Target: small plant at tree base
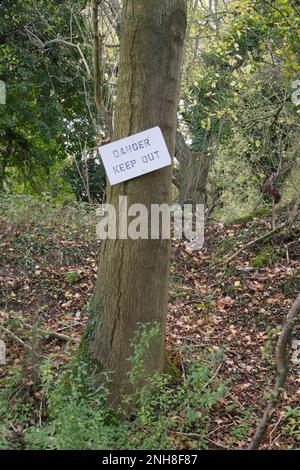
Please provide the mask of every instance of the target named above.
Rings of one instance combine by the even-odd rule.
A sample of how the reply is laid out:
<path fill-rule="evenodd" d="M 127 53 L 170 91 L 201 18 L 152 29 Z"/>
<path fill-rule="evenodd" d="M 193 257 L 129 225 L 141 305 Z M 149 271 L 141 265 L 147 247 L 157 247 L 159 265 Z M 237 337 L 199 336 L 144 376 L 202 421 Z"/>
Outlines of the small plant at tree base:
<path fill-rule="evenodd" d="M 25 449 L 64 449 L 71 450 L 96 449 L 100 450 L 139 449 L 175 449 L 186 444 L 185 434 L 193 433 L 193 439 L 187 446 L 194 448 L 206 448 L 206 437 L 208 430 L 210 413 L 214 406 L 223 396 L 224 386 L 217 377 L 215 371 L 220 360 L 219 356 L 213 354 L 209 357 L 205 356 L 192 359 L 186 359 L 185 376 L 181 382 L 175 382 L 167 375 L 155 374 L 148 378 L 143 388 L 138 386 L 134 396 L 125 396 L 122 404 L 118 409 L 114 409 L 107 404 L 109 376 L 104 377 L 101 387 L 95 388 L 88 364 L 78 359 L 68 366 L 64 372 L 60 371 L 59 376 L 52 373 L 50 359 L 41 366 L 42 373 L 43 389 L 47 399 L 48 413 L 46 421 L 39 426 L 29 427 L 25 432 Z M 132 366 L 128 378 L 136 383 L 143 372 L 145 354 L 149 353 L 149 346 L 158 333 L 158 326 L 141 325 L 137 333 L 130 362 Z M 126 404 L 132 400 L 137 404 L 135 410 L 130 416 L 126 416 Z"/>

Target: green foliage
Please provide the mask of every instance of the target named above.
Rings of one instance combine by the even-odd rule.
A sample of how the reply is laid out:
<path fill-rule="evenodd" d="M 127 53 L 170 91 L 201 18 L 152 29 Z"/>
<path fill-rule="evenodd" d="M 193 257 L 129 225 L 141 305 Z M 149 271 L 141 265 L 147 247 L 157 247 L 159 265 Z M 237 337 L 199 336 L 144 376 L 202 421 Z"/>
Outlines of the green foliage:
<path fill-rule="evenodd" d="M 260 269 L 266 266 L 270 266 L 276 259 L 277 257 L 277 253 L 273 246 L 271 245 L 267 245 L 263 247 L 259 253 L 255 258 L 253 262 L 253 267 L 257 269 Z"/>
<path fill-rule="evenodd" d="M 0 27 L 0 78 L 6 85 L 6 105 L 0 105 L 0 191 L 4 190 L 13 193 L 40 194 L 47 191 L 53 196 L 73 192 L 80 201 L 90 202 L 79 173 L 82 168 L 84 155 L 97 147 L 97 140 L 105 135 L 102 123 L 94 102 L 92 73 L 93 61 L 93 50 L 89 41 L 89 18 L 85 9 L 86 2 L 79 0 L 73 2 L 38 0 L 34 2 L 18 0 L 14 1 L 2 0 L 0 4 L 0 13 L 3 18 Z M 88 164 L 91 201 L 99 201 L 103 197 L 105 182 L 103 167 L 95 162 L 95 158 L 90 158 Z M 107 83 L 112 77 L 111 61 L 115 62 L 115 53 L 107 53 L 107 59 L 103 72 L 103 99 L 111 106 L 110 88 Z"/>
<path fill-rule="evenodd" d="M 128 360 L 131 366 L 130 371 L 128 375 L 129 382 L 132 384 L 136 384 L 141 377 L 143 377 L 143 374 L 145 366 L 144 362 L 149 351 L 155 341 L 159 336 L 160 331 L 160 327 L 158 323 L 154 323 L 153 325 L 147 324 L 141 324 L 135 333 L 135 336 L 131 344 L 133 351 L 132 356 Z"/>
<path fill-rule="evenodd" d="M 13 430 L 12 424 L 17 420 L 17 426 L 21 428 L 27 424 L 35 413 L 35 406 L 33 400 L 30 399 L 28 393 L 28 387 L 25 380 L 22 368 L 20 366 L 11 368 L 3 379 L 1 377 L 0 398 L 0 449 L 6 449 L 19 448 L 20 443 L 16 440 L 11 439 Z"/>
<path fill-rule="evenodd" d="M 231 437 L 234 441 L 238 443 L 246 441 L 249 434 L 253 428 L 253 426 L 255 423 L 255 419 L 253 415 L 250 410 L 242 410 L 241 415 L 238 419 L 238 423 L 233 429 L 231 432 Z"/>
<path fill-rule="evenodd" d="M 83 203 L 76 203 L 74 200 L 66 198 L 63 203 L 58 202 L 54 200 L 46 194 L 39 197 L 27 195 L 11 195 L 3 193 L 0 198 L 0 206 L 1 218 L 9 223 L 13 223 L 15 227 L 20 227 L 30 221 L 31 224 L 36 224 L 45 229 L 45 233 L 49 230 L 56 226 L 60 226 L 69 231 L 75 227 L 79 230 L 87 231 L 95 233 L 95 217 L 93 213 L 87 211 L 87 206 Z M 27 234 L 22 234 L 19 236 L 27 236 Z M 73 235 L 70 232 L 70 237 Z"/>
<path fill-rule="evenodd" d="M 32 426 L 24 412 L 19 409 L 7 416 L 1 428 L 2 448 L 12 448 L 8 436 L 11 423 L 22 423 L 25 435 L 24 442 L 25 449 L 59 449 L 74 450 L 103 449 L 107 450 L 130 449 L 178 449 L 178 440 L 181 435 L 192 432 L 199 437 L 188 444 L 195 448 L 206 448 L 206 438 L 209 422 L 209 416 L 214 406 L 223 397 L 224 387 L 217 377 L 216 370 L 221 359 L 219 355 L 212 354 L 190 359 L 186 358 L 186 373 L 182 381 L 175 383 L 169 376 L 156 374 L 148 378 L 144 386 L 137 389 L 137 406 L 132 416 L 127 416 L 123 406 L 133 397 L 124 397 L 123 405 L 118 409 L 113 409 L 107 404 L 109 376 L 103 375 L 102 385 L 96 389 L 89 365 L 77 357 L 63 370 L 53 371 L 51 358 L 41 365 L 41 377 L 43 392 L 47 401 L 47 416 L 45 422 Z M 147 325 L 140 328 L 136 338 L 134 355 L 131 360 L 132 368 L 128 379 L 136 382 L 143 372 L 143 358 L 149 349 L 150 341 L 149 337 L 154 338 L 157 334 L 157 324 L 149 329 Z M 2 391 L 2 408 L 7 410 L 7 393 Z"/>
<path fill-rule="evenodd" d="M 262 184 L 271 177 L 276 187 L 280 190 L 288 177 L 290 168 L 299 161 L 298 138 L 299 106 L 292 102 L 292 81 L 299 78 L 299 6 L 297 2 L 277 0 L 268 2 L 258 0 L 246 1 L 241 0 L 228 3 L 227 8 L 228 14 L 217 22 L 212 10 L 206 9 L 202 3 L 194 13 L 191 37 L 201 37 L 201 47 L 194 49 L 194 41 L 190 41 L 190 51 L 187 55 L 186 74 L 184 78 L 184 99 L 181 105 L 181 112 L 196 159 L 200 151 L 213 167 L 209 174 L 208 195 L 208 204 L 212 204 L 219 198 L 218 206 L 222 208 L 216 212 L 216 217 L 228 221 L 247 215 L 257 208 L 262 199 L 260 192 Z M 271 198 L 263 198 L 262 202 L 270 204 Z M 191 66 L 197 60 L 198 67 Z"/>
<path fill-rule="evenodd" d="M 284 416 L 286 423 L 284 427 L 284 431 L 290 435 L 295 441 L 299 442 L 300 440 L 300 412 L 299 408 L 295 408 L 288 406 L 286 406 L 284 412 Z"/>
<path fill-rule="evenodd" d="M 84 160 L 78 158 L 71 163 L 65 166 L 62 176 L 65 181 L 69 184 L 75 195 L 77 200 L 84 202 L 102 203 L 105 199 L 106 183 L 106 174 L 103 165 L 96 159 L 93 156 L 84 161 Z"/>
<path fill-rule="evenodd" d="M 76 271 L 70 271 L 65 274 L 65 279 L 67 283 L 72 284 L 76 284 L 80 278 L 80 273 Z"/>

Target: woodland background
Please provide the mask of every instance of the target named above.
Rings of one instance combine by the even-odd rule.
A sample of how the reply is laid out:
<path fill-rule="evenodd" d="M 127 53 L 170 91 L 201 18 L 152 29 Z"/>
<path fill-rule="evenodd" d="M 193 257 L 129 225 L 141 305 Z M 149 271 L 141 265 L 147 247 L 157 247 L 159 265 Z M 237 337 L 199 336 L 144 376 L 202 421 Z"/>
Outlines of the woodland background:
<path fill-rule="evenodd" d="M 0 104 L 0 238 L 1 254 L 0 277 L 0 335 L 7 345 L 7 365 L 1 365 L 0 408 L 0 446 L 4 449 L 169 449 L 178 448 L 243 449 L 249 444 L 272 391 L 276 371 L 275 348 L 285 317 L 299 292 L 300 268 L 300 152 L 299 148 L 300 78 L 300 2 L 293 0 L 189 0 L 175 150 L 172 195 L 174 203 L 204 203 L 206 208 L 206 236 L 204 249 L 198 252 L 189 252 L 183 243 L 173 243 L 166 343 L 170 365 L 169 375 L 157 376 L 138 391 L 138 406 L 133 417 L 123 416 L 106 405 L 107 390 L 83 386 L 91 372 L 81 363 L 69 368 L 87 321 L 86 306 L 95 284 L 99 243 L 95 238 L 95 207 L 106 199 L 106 178 L 97 148 L 111 140 L 119 66 L 119 50 L 121 31 L 121 2 L 117 0 L 94 1 L 0 0 L 0 78 L 6 86 L 6 104 Z M 295 322 L 288 358 L 290 370 L 280 402 L 272 416 L 262 447 L 268 449 L 296 449 L 300 439 L 300 368 L 296 350 L 300 327 Z M 133 350 L 131 380 L 140 373 L 143 354 L 147 351 L 149 332 L 142 327 Z M 64 377 L 69 375 L 67 403 Z"/>

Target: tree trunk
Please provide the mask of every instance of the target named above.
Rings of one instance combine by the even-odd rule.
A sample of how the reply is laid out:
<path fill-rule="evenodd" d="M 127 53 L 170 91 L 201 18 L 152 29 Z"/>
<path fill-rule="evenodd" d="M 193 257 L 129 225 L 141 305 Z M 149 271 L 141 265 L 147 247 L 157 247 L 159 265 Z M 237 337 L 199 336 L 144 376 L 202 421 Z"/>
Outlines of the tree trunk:
<path fill-rule="evenodd" d="M 128 358 L 132 353 L 132 343 L 139 324 L 160 324 L 160 333 L 145 361 L 145 376 L 164 369 L 164 356 L 165 326 L 167 313 L 170 249 L 170 240 L 105 240 L 102 244 L 98 277 L 93 297 L 90 305 L 89 342 L 89 351 L 100 367 L 100 371 L 112 372 L 110 388 L 110 401 L 118 404 L 123 393 L 132 391 L 133 386 L 128 383 L 127 376 L 129 368 Z M 180 84 L 181 66 L 186 20 L 186 0 L 125 0 L 123 10 L 118 88 L 115 118 L 114 141 L 155 126 L 160 126 L 172 157 L 174 152 Z M 128 197 L 128 207 L 135 203 L 145 204 L 149 211 L 151 204 L 171 203 L 172 167 L 167 167 L 108 189 L 108 202 L 118 208 L 120 195 Z"/>
<path fill-rule="evenodd" d="M 209 156 L 207 152 L 198 153 L 192 152 L 190 148 L 186 143 L 183 136 L 180 132 L 177 132 L 176 137 L 176 158 L 179 164 L 179 168 L 177 168 L 176 177 L 173 181 L 179 190 L 178 203 L 183 206 L 185 203 L 200 204 L 206 204 L 207 196 L 207 184 L 208 176 L 212 161 L 212 157 Z"/>

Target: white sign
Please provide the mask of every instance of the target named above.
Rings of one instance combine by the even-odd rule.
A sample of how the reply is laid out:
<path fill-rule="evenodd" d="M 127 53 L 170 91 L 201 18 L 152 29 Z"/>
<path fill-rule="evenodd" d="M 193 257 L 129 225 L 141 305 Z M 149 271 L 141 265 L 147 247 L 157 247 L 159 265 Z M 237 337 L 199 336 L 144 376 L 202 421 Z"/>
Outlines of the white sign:
<path fill-rule="evenodd" d="M 171 165 L 171 158 L 162 133 L 158 126 L 153 128 L 131 136 L 100 147 L 99 151 L 101 155 L 105 169 L 111 185 L 117 184 L 145 174 L 164 167 Z"/>

